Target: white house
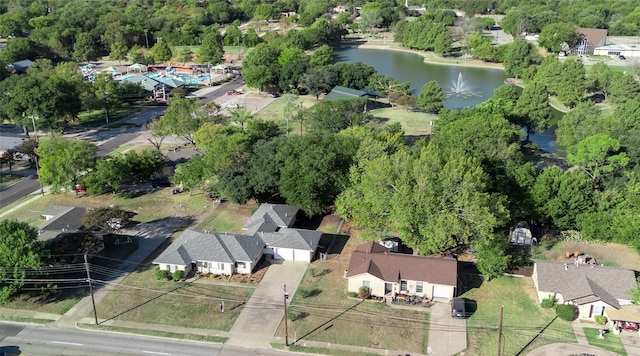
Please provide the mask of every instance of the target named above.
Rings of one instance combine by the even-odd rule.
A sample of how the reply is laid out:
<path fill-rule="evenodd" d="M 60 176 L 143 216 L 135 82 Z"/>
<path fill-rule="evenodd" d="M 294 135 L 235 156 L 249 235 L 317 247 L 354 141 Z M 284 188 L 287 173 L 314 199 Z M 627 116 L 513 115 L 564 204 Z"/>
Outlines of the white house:
<path fill-rule="evenodd" d="M 345 276 L 348 280 L 348 292 L 357 292 L 363 286 L 368 287 L 372 296 L 393 296 L 397 294 L 417 295 L 422 297 L 450 299 L 454 297 L 457 284 L 457 263 L 456 259 L 409 255 L 389 252 L 389 249 L 376 243 L 370 242 L 356 246 L 352 254 L 348 269 Z"/>
<path fill-rule="evenodd" d="M 205 273 L 231 275 L 237 273 L 250 274 L 262 256 L 265 242 L 252 236 L 233 234 L 186 230 L 164 251 L 152 263 L 159 265 L 160 269 L 171 272 L 182 270 L 186 273 L 193 271 Z"/>
<path fill-rule="evenodd" d="M 576 263 L 566 263 L 555 261 L 535 261 L 532 278 L 534 282 L 540 302 L 549 297 L 556 298 L 557 303 L 574 305 L 579 309 L 579 319 L 591 319 L 596 316 L 605 315 L 605 310 L 614 309 L 620 310 L 624 306 L 632 304 L 630 293 L 637 285 L 634 271 L 627 269 Z"/>

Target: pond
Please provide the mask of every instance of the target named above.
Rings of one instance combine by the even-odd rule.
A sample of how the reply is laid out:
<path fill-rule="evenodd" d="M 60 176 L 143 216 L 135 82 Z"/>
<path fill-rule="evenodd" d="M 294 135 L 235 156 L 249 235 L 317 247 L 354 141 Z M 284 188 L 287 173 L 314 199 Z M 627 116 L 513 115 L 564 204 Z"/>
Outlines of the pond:
<path fill-rule="evenodd" d="M 424 57 L 419 54 L 401 51 L 378 49 L 352 48 L 339 48 L 334 50 L 335 62 L 360 62 L 374 67 L 377 72 L 390 76 L 402 82 L 410 82 L 412 95 L 417 95 L 427 81 L 436 80 L 446 93 L 445 107 L 451 109 L 461 109 L 465 107 L 472 107 L 485 101 L 493 95 L 493 91 L 502 84 L 507 77 L 502 69 L 453 66 L 425 63 Z M 555 126 L 539 134 L 535 134 L 530 137 L 531 141 L 537 143 L 540 148 L 548 152 L 563 154 L 563 150 L 557 147 L 555 140 Z M 553 108 L 554 122 L 558 120 L 563 114 Z"/>
<path fill-rule="evenodd" d="M 402 82 L 410 82 L 412 95 L 417 95 L 427 81 L 436 80 L 447 94 L 447 98 L 444 107 L 452 109 L 461 109 L 465 107 L 472 107 L 492 97 L 494 89 L 503 84 L 506 77 L 503 70 L 492 68 L 477 68 L 424 63 L 424 57 L 418 54 L 400 51 L 372 49 L 348 48 L 335 50 L 335 62 L 361 62 L 372 66 L 381 74 L 388 75 Z"/>

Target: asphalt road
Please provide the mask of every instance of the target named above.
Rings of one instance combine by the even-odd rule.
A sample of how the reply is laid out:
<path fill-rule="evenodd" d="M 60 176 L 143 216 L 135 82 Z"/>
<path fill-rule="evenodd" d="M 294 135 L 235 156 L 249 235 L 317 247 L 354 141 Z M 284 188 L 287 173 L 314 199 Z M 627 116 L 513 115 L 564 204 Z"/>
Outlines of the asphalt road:
<path fill-rule="evenodd" d="M 213 100 L 218 97 L 226 95 L 226 92 L 229 91 L 235 90 L 239 88 L 244 85 L 242 76 L 237 76 L 236 78 L 225 84 L 220 86 L 204 95 L 202 101 L 202 102 L 207 103 Z"/>
<path fill-rule="evenodd" d="M 40 187 L 37 177 L 35 175 L 33 176 L 26 177 L 15 183 L 9 186 L 0 189 L 0 209 L 38 190 Z"/>
<path fill-rule="evenodd" d="M 44 356 L 64 355 L 73 356 L 88 355 L 99 356 L 106 355 L 137 356 L 142 355 L 146 356 L 161 355 L 165 356 L 178 355 L 203 356 L 237 356 L 246 355 L 269 356 L 281 356 L 287 354 L 273 350 L 252 350 L 220 344 L 209 343 L 115 333 L 98 332 L 75 329 L 62 329 L 46 326 L 28 326 L 2 322 L 0 326 L 0 352 L 13 352 L 17 354 L 39 355 Z"/>

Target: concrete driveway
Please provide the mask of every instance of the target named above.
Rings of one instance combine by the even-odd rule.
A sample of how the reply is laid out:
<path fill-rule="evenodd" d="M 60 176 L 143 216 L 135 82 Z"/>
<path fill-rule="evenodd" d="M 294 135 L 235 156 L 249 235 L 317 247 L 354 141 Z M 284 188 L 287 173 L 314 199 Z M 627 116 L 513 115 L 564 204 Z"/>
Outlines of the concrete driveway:
<path fill-rule="evenodd" d="M 459 353 L 467 348 L 466 326 L 466 319 L 455 319 L 451 317 L 451 309 L 450 304 L 446 301 L 438 301 L 431 308 L 428 349 L 430 354 L 439 355 L 453 355 Z"/>
<path fill-rule="evenodd" d="M 308 263 L 288 261 L 279 262 L 272 264 L 233 325 L 227 344 L 254 349 L 270 349 L 270 343 L 284 315 L 283 292 L 283 283 L 285 283 L 291 300 L 303 277 L 308 265 Z"/>

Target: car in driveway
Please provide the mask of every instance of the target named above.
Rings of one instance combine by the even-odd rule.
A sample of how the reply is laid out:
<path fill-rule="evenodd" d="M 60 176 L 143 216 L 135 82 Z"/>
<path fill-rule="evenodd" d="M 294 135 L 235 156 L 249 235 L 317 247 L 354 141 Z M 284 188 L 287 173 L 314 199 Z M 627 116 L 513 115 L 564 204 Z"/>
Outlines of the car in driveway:
<path fill-rule="evenodd" d="M 465 301 L 463 298 L 453 298 L 451 301 L 451 317 L 454 318 L 467 318 L 467 314 L 466 310 Z"/>
<path fill-rule="evenodd" d="M 232 109 L 238 109 L 240 107 L 238 103 L 228 103 L 224 106 L 227 108 Z"/>
<path fill-rule="evenodd" d="M 624 321 L 623 323 L 622 321 L 622 326 L 623 330 L 632 331 L 638 331 L 639 329 L 638 324 L 633 322 L 628 322 Z"/>

